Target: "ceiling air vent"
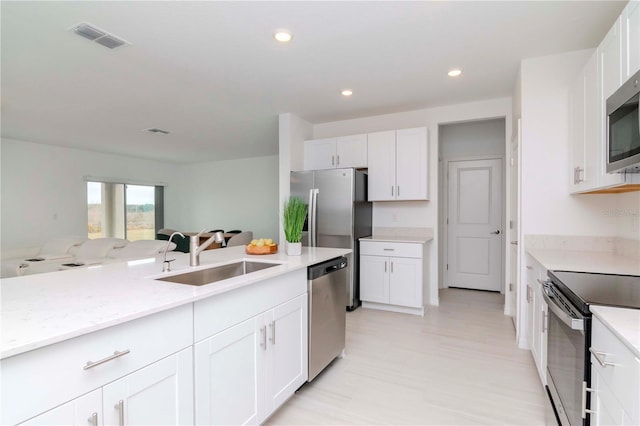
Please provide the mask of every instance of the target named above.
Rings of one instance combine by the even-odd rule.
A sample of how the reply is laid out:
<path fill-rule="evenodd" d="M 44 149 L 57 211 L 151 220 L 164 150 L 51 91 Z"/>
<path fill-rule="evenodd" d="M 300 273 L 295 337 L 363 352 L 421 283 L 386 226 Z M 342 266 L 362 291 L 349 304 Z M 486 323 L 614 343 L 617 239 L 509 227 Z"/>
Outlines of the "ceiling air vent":
<path fill-rule="evenodd" d="M 86 23 L 82 23 L 72 28 L 74 33 L 80 36 L 102 45 L 110 49 L 114 49 L 129 43 L 115 36 Z"/>
<path fill-rule="evenodd" d="M 150 128 L 144 130 L 151 133 L 155 133 L 166 134 L 164 135 L 171 133 L 168 131 L 156 128 Z"/>

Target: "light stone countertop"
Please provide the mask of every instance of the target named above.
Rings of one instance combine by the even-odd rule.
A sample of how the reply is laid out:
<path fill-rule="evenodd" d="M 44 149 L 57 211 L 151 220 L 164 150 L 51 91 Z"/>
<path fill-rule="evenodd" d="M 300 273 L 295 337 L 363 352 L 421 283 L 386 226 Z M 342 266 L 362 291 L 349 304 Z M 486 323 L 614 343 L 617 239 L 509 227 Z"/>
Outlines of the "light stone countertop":
<path fill-rule="evenodd" d="M 590 309 L 593 314 L 602 321 L 604 325 L 616 335 L 634 354 L 638 358 L 640 358 L 640 309 L 631 309 L 602 306 L 591 305 Z"/>
<path fill-rule="evenodd" d="M 171 263 L 172 272 L 162 273 L 162 257 L 100 265 L 80 269 L 39 274 L 0 280 L 0 359 L 12 356 L 79 336 L 229 291 L 350 253 L 349 249 L 317 248 L 303 247 L 301 256 L 287 256 L 282 248 L 274 255 L 246 255 L 243 246 L 203 251 L 200 256 L 200 267 L 189 267 L 189 254 L 169 251 L 167 259 L 177 259 Z M 154 280 L 161 276 L 175 275 L 221 264 L 232 263 L 243 259 L 278 263 L 279 265 L 249 274 L 202 286 L 193 286 Z"/>
<path fill-rule="evenodd" d="M 640 275 L 640 259 L 636 258 L 622 256 L 610 251 L 587 251 L 565 250 L 558 250 L 538 248 L 528 248 L 527 252 L 548 270 L 557 270 L 583 272 L 615 274 L 630 275 Z"/>

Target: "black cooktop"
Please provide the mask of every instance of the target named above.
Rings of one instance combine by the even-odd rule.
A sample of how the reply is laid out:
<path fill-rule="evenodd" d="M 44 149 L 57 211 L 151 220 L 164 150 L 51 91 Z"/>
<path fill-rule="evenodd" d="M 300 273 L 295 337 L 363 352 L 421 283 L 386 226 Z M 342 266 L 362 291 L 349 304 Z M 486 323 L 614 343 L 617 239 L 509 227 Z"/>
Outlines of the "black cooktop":
<path fill-rule="evenodd" d="M 604 305 L 640 309 L 640 276 L 606 274 L 564 271 L 549 271 L 548 274 L 553 282 L 568 299 L 585 314 L 589 313 L 588 305 Z"/>

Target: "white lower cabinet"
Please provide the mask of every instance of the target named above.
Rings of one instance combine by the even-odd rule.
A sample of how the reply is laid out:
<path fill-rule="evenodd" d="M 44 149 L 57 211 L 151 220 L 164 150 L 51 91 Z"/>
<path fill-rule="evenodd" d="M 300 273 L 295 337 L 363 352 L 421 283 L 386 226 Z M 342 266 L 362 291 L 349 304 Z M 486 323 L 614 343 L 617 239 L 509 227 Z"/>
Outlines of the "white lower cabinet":
<path fill-rule="evenodd" d="M 267 418 L 305 382 L 307 377 L 307 296 L 302 295 L 231 327 L 195 345 L 195 400 L 196 424 L 258 424 Z"/>
<path fill-rule="evenodd" d="M 191 347 L 177 353 L 139 370 L 103 387 L 103 395 L 104 423 L 111 425 L 186 425 L 193 424 L 193 352 Z"/>
<path fill-rule="evenodd" d="M 603 425 L 636 425 L 640 424 L 640 376 L 640 361 L 628 347 L 594 315 L 592 321 L 591 368 L 591 424 L 596 426 Z"/>
<path fill-rule="evenodd" d="M 360 241 L 360 296 L 364 307 L 424 315 L 424 268 L 423 249 L 424 243 L 404 243 L 369 241 Z"/>
<path fill-rule="evenodd" d="M 41 425 L 147 425 L 186 425 L 193 424 L 193 374 L 192 347 L 179 352 L 122 378 L 102 388 L 91 392 L 35 417 L 21 424 L 30 426 Z"/>
<path fill-rule="evenodd" d="M 104 419 L 102 411 L 102 391 L 99 389 L 75 399 L 35 417 L 21 424 L 27 426 L 45 425 L 54 426 L 80 426 L 91 425 L 95 426 L 104 424 Z"/>
<path fill-rule="evenodd" d="M 527 325 L 527 340 L 539 374 L 540 379 L 543 385 L 547 384 L 546 376 L 548 328 L 548 306 L 544 299 L 542 294 L 543 290 L 541 282 L 547 279 L 547 271 L 543 266 L 530 256 L 528 254 L 526 267 L 527 271 L 526 277 Z"/>

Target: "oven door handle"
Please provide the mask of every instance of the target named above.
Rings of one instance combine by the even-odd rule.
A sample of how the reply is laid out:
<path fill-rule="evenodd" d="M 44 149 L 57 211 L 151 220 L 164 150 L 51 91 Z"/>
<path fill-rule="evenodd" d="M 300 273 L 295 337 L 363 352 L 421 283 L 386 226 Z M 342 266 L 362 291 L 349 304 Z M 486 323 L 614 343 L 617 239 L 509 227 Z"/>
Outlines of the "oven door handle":
<path fill-rule="evenodd" d="M 554 298 L 547 294 L 546 289 L 543 288 L 542 294 L 545 301 L 548 305 L 548 308 L 565 324 L 573 330 L 584 330 L 584 324 L 583 319 L 574 318 L 562 307 L 557 303 L 556 303 Z"/>

